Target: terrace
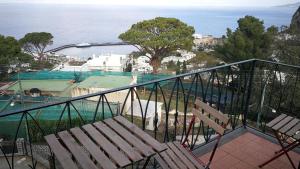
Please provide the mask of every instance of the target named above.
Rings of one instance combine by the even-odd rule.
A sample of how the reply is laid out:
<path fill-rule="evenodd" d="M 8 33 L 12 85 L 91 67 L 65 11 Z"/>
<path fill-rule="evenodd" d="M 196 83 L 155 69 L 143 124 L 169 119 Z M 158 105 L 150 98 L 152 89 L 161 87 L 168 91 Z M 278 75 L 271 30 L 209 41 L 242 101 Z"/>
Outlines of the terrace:
<path fill-rule="evenodd" d="M 59 162 L 54 164 L 50 159 L 51 153 L 43 137 L 43 136 L 85 124 L 91 123 L 118 115 L 122 115 L 161 142 L 166 142 L 176 140 L 182 140 L 188 129 L 189 120 L 195 99 L 199 98 L 231 117 L 229 127 L 223 139 L 211 167 L 212 169 L 227 168 L 237 169 L 258 168 L 259 164 L 269 158 L 279 147 L 274 137 L 265 124 L 282 113 L 299 118 L 299 108 L 300 90 L 299 77 L 300 67 L 255 59 L 214 67 L 199 71 L 139 84 L 132 85 L 72 98 L 69 100 L 31 107 L 21 110 L 0 113 L 0 138 L 3 138 L 0 142 L 0 168 L 55 168 L 60 168 Z M 212 145 L 215 140 L 215 132 L 207 126 L 197 122 L 192 128 L 190 139 L 190 148 L 201 160 L 206 161 L 212 149 Z M 128 91 L 124 101 L 118 103 L 118 108 L 113 109 L 111 105 L 117 105 L 112 101 L 107 99 L 107 95 L 121 91 Z M 78 106 L 83 101 L 92 97 L 97 98 L 95 110 L 91 112 L 82 111 Z M 263 168 L 292 168 L 286 156 L 281 157 Z M 143 99 L 154 102 L 151 107 L 133 104 L 141 109 L 139 117 L 133 111 L 136 107 L 125 105 L 137 102 Z M 154 130 L 146 130 L 147 109 L 154 109 Z M 56 110 L 51 116 L 51 121 L 40 118 L 44 112 L 48 112 L 52 107 Z M 297 167 L 300 157 L 299 150 L 289 153 Z M 162 111 L 157 110 L 157 103 L 162 103 Z"/>

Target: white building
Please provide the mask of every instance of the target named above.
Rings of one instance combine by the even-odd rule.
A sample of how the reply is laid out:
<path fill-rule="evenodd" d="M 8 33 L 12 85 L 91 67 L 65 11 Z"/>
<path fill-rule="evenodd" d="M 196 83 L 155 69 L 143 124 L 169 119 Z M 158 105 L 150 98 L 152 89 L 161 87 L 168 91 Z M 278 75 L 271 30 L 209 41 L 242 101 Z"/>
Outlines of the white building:
<path fill-rule="evenodd" d="M 67 71 L 89 71 L 94 70 L 109 71 L 122 72 L 123 70 L 126 66 L 126 62 L 128 59 L 127 55 L 107 54 L 108 55 L 103 55 L 97 56 L 93 55 L 93 57 L 84 64 L 81 66 L 71 66 L 67 64 L 64 64 L 60 65 L 54 69 L 52 70 Z"/>
<path fill-rule="evenodd" d="M 207 35 L 195 34 L 193 35 L 194 39 L 194 43 L 196 47 L 212 46 L 216 45 L 218 43 L 218 39 L 213 37 L 212 35 Z"/>
<path fill-rule="evenodd" d="M 181 54 L 181 58 L 180 56 L 169 56 L 162 59 L 161 63 L 164 64 L 169 62 L 172 61 L 175 63 L 179 62 L 178 61 L 182 63 L 182 62 L 187 61 L 191 59 L 197 55 L 192 52 L 190 52 L 179 50 L 181 51 L 177 51 Z"/>
<path fill-rule="evenodd" d="M 87 66 L 89 70 L 94 70 L 111 71 L 115 71 L 122 72 L 125 67 L 127 59 L 127 56 L 125 55 L 110 54 L 108 55 L 103 55 L 96 57 L 97 56 L 93 56 L 91 60 L 89 60 L 83 65 L 81 66 Z"/>
<path fill-rule="evenodd" d="M 140 72 L 152 72 L 153 68 L 149 63 L 150 62 L 150 58 L 147 56 L 141 56 L 134 60 L 135 64 L 133 66 L 133 71 Z"/>

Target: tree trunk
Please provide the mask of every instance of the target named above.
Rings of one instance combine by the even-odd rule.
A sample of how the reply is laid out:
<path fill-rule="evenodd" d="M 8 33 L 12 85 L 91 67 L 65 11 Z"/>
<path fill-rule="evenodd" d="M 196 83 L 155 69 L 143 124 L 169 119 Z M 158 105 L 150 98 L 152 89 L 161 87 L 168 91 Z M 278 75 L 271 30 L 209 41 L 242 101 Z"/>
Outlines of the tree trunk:
<path fill-rule="evenodd" d="M 150 62 L 150 64 L 153 68 L 153 72 L 151 73 L 155 74 L 159 73 L 158 72 L 159 67 L 160 69 L 161 64 L 159 59 L 160 58 L 156 56 L 152 56 Z"/>

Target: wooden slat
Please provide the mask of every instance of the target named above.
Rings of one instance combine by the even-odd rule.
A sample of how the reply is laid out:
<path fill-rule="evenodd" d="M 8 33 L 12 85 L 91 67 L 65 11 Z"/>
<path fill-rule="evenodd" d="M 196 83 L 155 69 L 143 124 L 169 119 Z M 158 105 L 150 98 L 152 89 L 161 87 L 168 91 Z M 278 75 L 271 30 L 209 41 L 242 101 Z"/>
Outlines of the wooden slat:
<path fill-rule="evenodd" d="M 300 131 L 296 132 L 296 134 L 292 137 L 295 139 L 299 141 L 300 139 Z"/>
<path fill-rule="evenodd" d="M 109 137 L 110 140 L 128 155 L 130 159 L 136 162 L 137 161 L 139 161 L 143 159 L 142 155 L 137 151 L 129 144 L 114 131 L 104 124 L 105 123 L 100 122 L 96 122 L 95 124 L 94 122 L 95 127 L 108 137 Z"/>
<path fill-rule="evenodd" d="M 218 133 L 222 135 L 224 134 L 225 130 L 225 129 L 214 121 L 210 119 L 201 112 L 198 112 L 200 111 L 194 108 L 193 111 L 196 116 L 205 123 L 212 128 Z"/>
<path fill-rule="evenodd" d="M 295 139 L 298 141 L 300 141 L 300 129 L 298 132 L 297 131 L 293 137 Z"/>
<path fill-rule="evenodd" d="M 92 137 L 94 141 L 96 141 L 99 146 L 117 163 L 120 167 L 124 167 L 130 164 L 131 164 L 130 160 L 122 153 L 110 142 L 96 129 L 90 124 L 82 126 L 84 127 L 82 128 L 89 133 L 88 134 Z"/>
<path fill-rule="evenodd" d="M 156 151 L 161 152 L 167 149 L 167 146 L 164 144 L 159 143 L 159 142 L 152 137 L 146 133 L 144 131 L 133 124 L 131 123 L 123 117 L 122 116 L 118 116 L 114 118 L 117 121 L 122 125 L 124 126 L 133 133 L 141 139 L 146 143 L 156 150 Z"/>
<path fill-rule="evenodd" d="M 171 149 L 167 149 L 166 151 L 169 156 L 173 161 L 180 169 L 184 169 L 188 167 L 186 166 L 182 163 L 181 159 L 179 159 Z"/>
<path fill-rule="evenodd" d="M 283 127 L 290 122 L 293 118 L 294 117 L 288 116 L 286 117 L 279 122 L 271 128 L 274 130 L 278 130 Z"/>
<path fill-rule="evenodd" d="M 290 136 L 294 136 L 292 135 L 296 134 L 296 132 L 300 130 L 300 123 L 299 123 L 293 127 L 287 132 L 286 131 L 286 135 Z"/>
<path fill-rule="evenodd" d="M 87 135 L 79 128 L 77 127 L 78 128 L 73 128 L 72 127 L 71 132 L 79 141 L 89 152 L 93 157 L 99 164 L 102 168 L 109 169 L 113 169 L 117 168 L 115 164 L 111 162 L 111 161 L 100 149 L 95 143 L 91 141 Z"/>
<path fill-rule="evenodd" d="M 78 169 L 78 168 L 74 162 L 71 158 L 71 156 L 68 152 L 60 143 L 57 139 L 55 135 L 53 134 L 45 136 L 45 138 L 46 142 L 48 143 L 52 151 L 55 155 L 58 160 L 64 169 Z"/>
<path fill-rule="evenodd" d="M 161 168 L 166 169 L 170 169 L 167 163 L 157 154 L 154 156 L 155 159 L 159 164 Z"/>
<path fill-rule="evenodd" d="M 210 114 L 216 118 L 218 119 L 225 124 L 227 124 L 229 120 L 229 118 L 227 116 L 215 109 L 203 102 L 198 99 L 196 99 L 195 103 L 198 108 L 199 106 L 199 108 L 204 110 L 206 112 Z M 202 113 L 201 109 L 200 112 Z"/>
<path fill-rule="evenodd" d="M 271 128 L 272 127 L 275 125 L 284 118 L 287 116 L 285 114 L 281 114 L 281 115 L 277 117 L 268 123 L 267 122 L 266 126 Z"/>
<path fill-rule="evenodd" d="M 113 129 L 121 136 L 135 147 L 146 156 L 150 156 L 155 154 L 155 153 L 152 149 L 152 148 L 145 144 L 139 139 L 134 135 L 127 130 L 112 119 L 106 119 L 104 122 Z"/>
<path fill-rule="evenodd" d="M 189 153 L 191 152 L 187 152 L 189 151 L 185 149 L 179 142 L 175 141 L 176 142 L 173 142 L 176 147 L 192 162 L 198 169 L 204 169 L 204 167 L 196 160 L 194 156 Z"/>
<path fill-rule="evenodd" d="M 171 169 L 180 169 L 168 155 L 166 152 L 168 150 L 165 151 L 161 153 L 160 154 L 160 155 L 168 165 Z"/>
<path fill-rule="evenodd" d="M 180 159 L 189 169 L 196 169 L 196 168 L 186 156 L 172 143 L 170 142 L 171 143 L 167 143 L 167 144 L 169 147 Z"/>
<path fill-rule="evenodd" d="M 63 132 L 59 132 L 58 135 L 64 143 L 68 148 L 78 163 L 82 168 L 94 169 L 98 169 L 98 168 L 89 157 L 87 153 L 84 152 L 82 148 L 78 145 L 73 137 L 67 132 L 69 131 L 61 131 Z"/>
<path fill-rule="evenodd" d="M 294 119 L 287 124 L 279 130 L 279 132 L 284 133 L 286 133 L 288 131 L 299 122 L 299 119 L 294 118 Z"/>

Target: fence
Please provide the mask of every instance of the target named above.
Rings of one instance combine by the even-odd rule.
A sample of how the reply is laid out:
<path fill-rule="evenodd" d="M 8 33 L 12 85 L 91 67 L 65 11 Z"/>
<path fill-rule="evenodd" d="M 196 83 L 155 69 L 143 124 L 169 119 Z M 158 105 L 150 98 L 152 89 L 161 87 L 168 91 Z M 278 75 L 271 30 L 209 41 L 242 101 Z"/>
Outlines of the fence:
<path fill-rule="evenodd" d="M 279 114 L 284 113 L 294 116 L 299 116 L 300 103 L 299 76 L 300 67 L 256 59 L 247 60 L 206 69 L 192 73 L 188 73 L 172 77 L 165 78 L 143 83 L 117 88 L 105 91 L 73 98 L 63 101 L 37 106 L 16 111 L 4 112 L 0 114 L 0 128 L 10 130 L 13 135 L 2 135 L 1 137 L 7 140 L 14 142 L 19 138 L 24 138 L 29 145 L 28 152 L 35 151 L 34 145 L 38 145 L 45 144 L 43 137 L 45 135 L 85 124 L 90 123 L 117 115 L 121 115 L 137 125 L 161 142 L 165 142 L 173 140 L 182 140 L 187 131 L 192 108 L 195 99 L 199 98 L 229 116 L 231 130 L 244 126 L 252 127 L 263 132 L 268 132 L 265 127 L 265 124 Z M 190 138 L 190 149 L 195 149 L 213 140 L 214 138 L 214 131 L 201 123 L 198 123 L 193 126 Z M 94 107 L 94 111 L 88 116 L 76 108 L 77 103 L 92 97 L 96 97 L 97 101 Z M 128 91 L 123 101 L 119 102 L 119 107 L 114 110 L 111 106 L 115 100 L 108 99 L 108 95 L 122 91 Z M 51 120 L 42 119 L 35 115 L 37 111 L 41 114 L 50 107 L 58 107 L 59 113 L 52 116 Z M 14 168 L 15 163 L 14 158 L 16 154 L 15 149 L 16 143 L 14 145 L 12 156 L 6 158 L 8 168 Z M 35 168 L 38 159 L 31 155 L 32 161 L 31 167 Z M 153 122 L 154 127 L 149 130 L 146 126 Z M 12 116 L 15 120 L 13 123 L 9 120 Z"/>

